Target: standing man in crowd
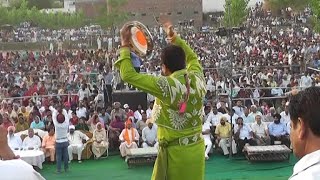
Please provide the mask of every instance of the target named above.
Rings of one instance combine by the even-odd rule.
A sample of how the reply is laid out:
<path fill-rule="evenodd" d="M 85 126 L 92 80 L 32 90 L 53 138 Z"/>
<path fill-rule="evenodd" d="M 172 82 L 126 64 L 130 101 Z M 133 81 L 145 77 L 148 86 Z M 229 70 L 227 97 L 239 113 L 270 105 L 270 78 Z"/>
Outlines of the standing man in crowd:
<path fill-rule="evenodd" d="M 158 127 L 159 151 L 151 180 L 200 180 L 204 179 L 205 160 L 204 149 L 204 141 L 202 137 L 202 113 L 203 101 L 206 91 L 205 80 L 203 74 L 203 70 L 194 51 L 189 47 L 185 41 L 180 38 L 174 30 L 171 23 L 167 22 L 164 25 L 167 35 L 167 39 L 171 44 L 163 49 L 161 53 L 162 76 L 158 77 L 150 75 L 142 74 L 137 73 L 132 64 L 130 54 L 130 45 L 131 31 L 126 24 L 121 31 L 121 41 L 120 58 L 114 65 L 120 69 L 120 73 L 122 80 L 145 92 L 157 97 L 153 109 L 152 120 L 157 122 Z"/>
<path fill-rule="evenodd" d="M 320 87 L 312 87 L 293 95 L 290 101 L 289 106 L 289 111 L 291 119 L 291 132 L 290 137 L 292 144 L 294 154 L 300 159 L 294 167 L 292 176 L 288 180 L 299 180 L 303 179 L 314 180 L 320 180 L 320 113 L 319 109 L 320 105 Z"/>
<path fill-rule="evenodd" d="M 59 106 L 57 110 L 51 106 L 50 105 L 50 109 L 52 112 L 52 119 L 54 124 L 55 130 L 56 145 L 55 143 L 56 156 L 57 172 L 57 173 L 61 173 L 61 166 L 62 160 L 64 164 L 64 168 L 65 172 L 67 172 L 69 168 L 68 163 L 68 148 L 69 144 L 67 134 L 68 136 L 69 121 L 69 117 L 67 111 L 61 108 L 63 107 Z"/>

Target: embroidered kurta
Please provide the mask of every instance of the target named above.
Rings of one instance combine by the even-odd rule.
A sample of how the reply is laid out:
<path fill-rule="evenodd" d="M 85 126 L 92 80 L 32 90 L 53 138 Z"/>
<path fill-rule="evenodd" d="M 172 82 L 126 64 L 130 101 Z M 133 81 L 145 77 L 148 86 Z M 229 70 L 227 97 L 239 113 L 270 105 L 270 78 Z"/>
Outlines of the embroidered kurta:
<path fill-rule="evenodd" d="M 151 118 L 158 126 L 158 138 L 160 146 L 160 150 L 158 156 L 154 169 L 152 179 L 163 180 L 196 180 L 204 179 L 204 168 L 205 164 L 204 149 L 204 142 L 201 135 L 203 111 L 203 101 L 206 91 L 206 86 L 202 68 L 198 60 L 197 56 L 181 37 L 177 37 L 174 44 L 183 48 L 186 55 L 187 68 L 182 70 L 177 71 L 167 77 L 161 76 L 160 77 L 144 74 L 136 73 L 131 62 L 129 48 L 124 48 L 120 49 L 120 58 L 114 65 L 120 69 L 120 74 L 122 79 L 137 88 L 156 97 Z M 188 75 L 190 82 L 190 95 L 187 104 L 187 109 L 183 115 L 179 115 L 179 103 L 184 99 L 184 95 L 187 90 L 184 74 Z"/>

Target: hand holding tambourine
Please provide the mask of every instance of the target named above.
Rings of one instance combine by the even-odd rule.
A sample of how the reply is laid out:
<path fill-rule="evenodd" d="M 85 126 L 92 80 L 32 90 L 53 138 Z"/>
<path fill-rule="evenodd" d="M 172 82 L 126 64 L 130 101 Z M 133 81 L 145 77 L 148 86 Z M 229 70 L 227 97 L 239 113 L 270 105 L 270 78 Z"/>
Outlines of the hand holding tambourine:
<path fill-rule="evenodd" d="M 132 52 L 133 53 L 140 57 L 143 57 L 148 58 L 152 53 L 154 45 L 153 44 L 153 38 L 149 30 L 141 23 L 137 21 L 133 21 L 125 24 L 122 28 L 120 32 L 121 38 L 121 46 L 124 47 L 129 47 Z"/>

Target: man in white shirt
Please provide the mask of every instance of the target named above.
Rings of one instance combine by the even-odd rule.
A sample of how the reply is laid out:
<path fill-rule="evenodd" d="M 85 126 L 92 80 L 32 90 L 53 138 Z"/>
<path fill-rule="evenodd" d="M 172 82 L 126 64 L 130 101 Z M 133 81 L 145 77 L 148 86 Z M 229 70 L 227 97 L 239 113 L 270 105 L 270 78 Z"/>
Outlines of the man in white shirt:
<path fill-rule="evenodd" d="M 82 88 L 78 91 L 79 101 L 84 101 L 82 100 L 86 97 L 87 98 L 89 98 L 90 94 L 90 92 L 87 88 L 86 85 L 83 84 L 81 87 Z"/>
<path fill-rule="evenodd" d="M 0 169 L 1 179 L 6 180 L 19 180 L 23 179 L 38 180 L 44 180 L 44 179 L 39 173 L 34 170 L 32 166 L 27 163 L 19 158 L 19 157 L 15 155 L 8 145 L 7 138 L 7 130 L 1 126 L 0 127 L 0 158 L 1 156 L 0 165 Z M 2 119 L 1 113 L 0 115 L 0 119 Z"/>
<path fill-rule="evenodd" d="M 303 179 L 310 180 L 320 180 L 320 126 L 319 122 L 320 117 L 320 113 L 319 109 L 320 105 L 320 87 L 312 87 L 298 93 L 293 93 L 293 97 L 292 95 L 289 106 L 289 112 L 291 119 L 291 130 L 290 137 L 292 144 L 294 154 L 300 159 L 294 167 L 292 176 L 288 180 L 299 180 Z"/>
<path fill-rule="evenodd" d="M 76 113 L 78 117 L 79 118 L 83 117 L 87 118 L 87 110 L 84 106 L 83 102 L 80 102 L 80 106 L 79 107 L 76 111 Z"/>
<path fill-rule="evenodd" d="M 280 113 L 281 117 L 281 118 L 280 122 L 286 125 L 290 122 L 291 118 L 290 120 L 290 115 L 288 109 L 288 107 L 289 103 L 287 102 L 285 106 L 285 107 L 284 111 Z"/>
<path fill-rule="evenodd" d="M 210 111 L 207 117 L 206 122 L 210 124 L 215 127 L 219 124 L 220 124 L 220 118 L 224 115 L 220 112 L 218 112 L 218 111 L 216 107 L 217 106 L 212 106 L 211 113 Z"/>
<path fill-rule="evenodd" d="M 252 123 L 252 128 L 254 139 L 258 145 L 262 146 L 263 145 L 270 145 L 270 139 L 268 131 L 268 129 L 267 125 L 263 122 L 262 121 L 262 117 L 259 115 L 257 115 L 255 120 L 257 121 L 253 124 Z"/>
<path fill-rule="evenodd" d="M 253 116 L 251 114 L 250 116 L 249 110 L 247 107 L 244 111 L 243 117 L 242 115 L 241 117 L 243 118 L 243 122 L 246 124 L 252 125 L 250 124 L 254 123 L 254 119 L 255 120 Z"/>
<path fill-rule="evenodd" d="M 209 156 L 208 155 L 212 147 L 211 134 L 211 128 L 210 130 L 211 124 L 206 122 L 207 121 L 203 121 L 202 129 L 202 133 L 204 140 L 206 149 L 205 150 L 205 159 L 208 160 L 209 158 Z"/>
<path fill-rule="evenodd" d="M 150 119 L 152 114 L 153 104 L 154 106 L 153 102 L 151 102 L 148 109 L 146 110 L 147 118 Z"/>
<path fill-rule="evenodd" d="M 232 108 L 235 110 L 235 114 L 236 114 L 241 117 L 245 114 L 244 113 L 245 108 L 242 104 L 242 101 L 240 100 L 238 100 L 236 104 L 237 105 Z"/>
<path fill-rule="evenodd" d="M 249 115 L 253 117 L 255 120 L 255 116 L 258 115 L 262 116 L 262 113 L 259 111 L 257 111 L 257 106 L 255 105 L 251 105 L 251 113 Z"/>
<path fill-rule="evenodd" d="M 253 133 L 251 127 L 248 125 L 243 123 L 243 120 L 240 116 L 237 120 L 237 123 L 234 128 L 235 138 L 237 142 L 238 140 L 238 147 L 240 152 L 244 152 L 243 151 L 244 146 L 248 144 L 251 145 L 256 145 L 256 143 L 253 139 Z"/>
<path fill-rule="evenodd" d="M 8 143 L 9 147 L 13 150 L 17 150 L 21 148 L 22 146 L 22 141 L 20 136 L 14 134 L 15 130 L 15 127 L 14 126 L 10 126 L 9 128 L 8 126 L 8 136 L 7 134 Z"/>
<path fill-rule="evenodd" d="M 75 131 L 75 127 L 74 125 L 70 125 L 69 128 L 69 132 L 68 137 L 69 143 L 70 145 L 68 146 L 69 164 L 73 159 L 73 154 L 77 154 L 78 158 L 78 162 L 81 163 L 82 163 L 81 159 L 82 155 L 82 152 L 84 148 L 84 143 L 90 139 L 84 134 L 80 131 Z"/>
<path fill-rule="evenodd" d="M 148 126 L 143 129 L 142 132 L 142 142 L 143 140 L 142 146 L 143 148 L 152 147 L 158 147 L 157 136 L 157 129 L 153 124 L 149 118 L 146 123 L 147 123 Z"/>
<path fill-rule="evenodd" d="M 41 147 L 41 141 L 39 137 L 35 135 L 34 134 L 34 130 L 30 128 L 29 130 L 28 128 L 28 135 L 24 140 L 22 146 L 26 149 L 27 149 L 31 150 L 36 149 Z"/>
<path fill-rule="evenodd" d="M 310 76 L 306 73 L 301 77 L 300 83 L 300 87 L 302 87 L 304 89 L 312 86 L 312 80 Z"/>
<path fill-rule="evenodd" d="M 229 123 L 233 124 L 235 124 L 237 120 L 239 117 L 236 113 L 235 115 L 235 111 L 236 110 L 232 109 L 227 113 L 229 114 L 225 114 L 222 116 L 226 117 Z M 231 116 L 232 118 L 232 123 L 231 122 Z"/>
<path fill-rule="evenodd" d="M 68 164 L 68 149 L 69 144 L 67 136 L 68 132 L 69 122 L 68 114 L 66 110 L 62 109 L 62 107 L 58 107 L 57 110 L 51 106 L 49 108 L 52 112 L 52 119 L 55 129 L 55 133 L 56 143 L 55 145 L 56 155 L 57 173 L 61 173 L 62 160 L 64 164 L 64 168 L 65 172 L 67 172 L 69 167 Z"/>

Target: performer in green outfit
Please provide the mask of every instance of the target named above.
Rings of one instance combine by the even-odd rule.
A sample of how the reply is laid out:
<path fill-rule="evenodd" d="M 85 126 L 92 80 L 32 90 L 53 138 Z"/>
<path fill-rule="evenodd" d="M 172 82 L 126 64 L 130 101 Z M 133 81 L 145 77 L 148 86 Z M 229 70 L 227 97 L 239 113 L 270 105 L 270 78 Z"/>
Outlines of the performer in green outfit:
<path fill-rule="evenodd" d="M 129 40 L 131 35 L 130 31 L 125 25 L 121 31 L 121 40 L 122 46 L 120 50 L 120 56 L 119 60 L 115 62 L 115 65 L 120 71 L 121 78 L 125 81 L 139 89 L 156 97 L 152 114 L 152 119 L 158 126 L 159 153 L 153 171 L 152 180 L 203 180 L 205 167 L 204 141 L 202 135 L 203 100 L 206 92 L 203 70 L 194 51 L 175 33 L 171 24 L 167 22 L 164 26 L 171 44 L 163 49 L 161 54 L 162 74 L 165 76 L 157 77 L 152 75 L 140 74 L 136 72 L 132 64 L 130 55 Z"/>

